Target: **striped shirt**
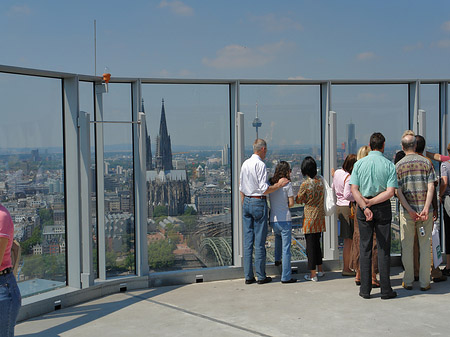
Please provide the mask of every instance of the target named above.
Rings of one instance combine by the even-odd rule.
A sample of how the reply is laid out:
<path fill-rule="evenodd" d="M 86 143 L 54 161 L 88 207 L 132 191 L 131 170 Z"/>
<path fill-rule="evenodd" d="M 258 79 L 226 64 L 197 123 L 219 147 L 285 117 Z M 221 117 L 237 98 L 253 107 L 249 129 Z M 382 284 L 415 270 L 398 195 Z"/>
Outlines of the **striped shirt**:
<path fill-rule="evenodd" d="M 417 154 L 408 154 L 396 164 L 397 177 L 399 186 L 408 203 L 414 211 L 419 213 L 424 209 L 428 188 L 428 184 L 432 183 L 436 180 L 433 166 L 427 158 Z M 432 206 L 430 206 L 430 211 L 432 211 Z"/>

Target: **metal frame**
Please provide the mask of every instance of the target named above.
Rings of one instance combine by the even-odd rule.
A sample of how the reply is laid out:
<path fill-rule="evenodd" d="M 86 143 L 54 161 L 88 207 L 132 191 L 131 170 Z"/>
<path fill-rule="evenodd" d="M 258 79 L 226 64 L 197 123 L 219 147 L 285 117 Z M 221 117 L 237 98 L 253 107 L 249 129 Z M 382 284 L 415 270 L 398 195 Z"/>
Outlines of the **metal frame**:
<path fill-rule="evenodd" d="M 146 215 L 145 142 L 142 129 L 145 124 L 145 115 L 139 112 L 139 107 L 142 84 L 225 84 L 229 86 L 232 163 L 233 245 L 233 267 L 242 266 L 242 209 L 239 192 L 239 171 L 244 158 L 244 119 L 240 109 L 239 89 L 241 84 L 268 85 L 320 85 L 321 146 L 323 162 L 322 168 L 324 177 L 329 181 L 331 168 L 337 166 L 336 153 L 331 149 L 336 148 L 336 128 L 337 114 L 331 110 L 331 89 L 333 85 L 352 85 L 399 84 L 408 85 L 408 124 L 415 132 L 425 133 L 425 114 L 420 109 L 420 84 L 439 84 L 440 150 L 444 154 L 448 140 L 448 79 L 421 79 L 341 80 L 281 80 L 221 79 L 167 79 L 145 78 L 121 78 L 113 77 L 109 83 L 131 83 L 133 134 L 134 175 L 135 193 L 136 275 L 144 276 L 148 274 L 146 230 Z M 6 66 L 0 65 L 0 73 L 55 78 L 62 79 L 63 105 L 63 121 L 66 201 L 67 285 L 76 288 L 86 288 L 93 284 L 91 239 L 89 220 L 90 195 L 89 186 L 90 167 L 88 152 L 90 144 L 85 138 L 89 133 L 89 115 L 79 112 L 79 81 L 89 81 L 94 83 L 94 118 L 97 177 L 97 227 L 99 280 L 106 280 L 105 259 L 104 187 L 103 179 L 104 165 L 103 106 L 103 96 L 106 87 L 100 83 L 102 77 Z M 327 218 L 327 231 L 324 236 L 324 255 L 326 259 L 338 260 L 336 216 L 334 216 Z"/>

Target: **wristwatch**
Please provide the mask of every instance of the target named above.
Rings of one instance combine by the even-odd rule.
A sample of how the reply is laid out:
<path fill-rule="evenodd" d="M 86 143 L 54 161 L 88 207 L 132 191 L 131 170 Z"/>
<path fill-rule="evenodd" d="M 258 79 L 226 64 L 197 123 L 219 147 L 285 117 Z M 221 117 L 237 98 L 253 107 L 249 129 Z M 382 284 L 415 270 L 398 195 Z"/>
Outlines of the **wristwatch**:
<path fill-rule="evenodd" d="M 363 213 L 365 210 L 365 209 L 369 208 L 366 206 L 365 205 L 362 209 Z"/>

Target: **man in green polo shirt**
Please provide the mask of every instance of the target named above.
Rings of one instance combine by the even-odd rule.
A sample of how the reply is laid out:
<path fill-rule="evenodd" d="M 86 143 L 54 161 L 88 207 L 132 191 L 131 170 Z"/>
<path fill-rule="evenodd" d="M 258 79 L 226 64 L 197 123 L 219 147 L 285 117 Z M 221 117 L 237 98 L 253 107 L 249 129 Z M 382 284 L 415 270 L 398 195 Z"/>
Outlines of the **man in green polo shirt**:
<path fill-rule="evenodd" d="M 378 257 L 378 264 L 380 275 L 381 299 L 388 299 L 396 297 L 397 293 L 392 289 L 390 281 L 390 256 L 391 234 L 391 221 L 392 217 L 390 200 L 398 186 L 396 172 L 394 164 L 384 157 L 385 137 L 380 133 L 373 133 L 370 138 L 370 149 L 369 155 L 357 161 L 354 166 L 350 179 L 352 193 L 358 205 L 357 218 L 360 234 L 360 259 L 361 285 L 359 295 L 365 299 L 369 299 L 372 286 L 371 279 L 373 233 L 375 231 L 377 239 Z"/>

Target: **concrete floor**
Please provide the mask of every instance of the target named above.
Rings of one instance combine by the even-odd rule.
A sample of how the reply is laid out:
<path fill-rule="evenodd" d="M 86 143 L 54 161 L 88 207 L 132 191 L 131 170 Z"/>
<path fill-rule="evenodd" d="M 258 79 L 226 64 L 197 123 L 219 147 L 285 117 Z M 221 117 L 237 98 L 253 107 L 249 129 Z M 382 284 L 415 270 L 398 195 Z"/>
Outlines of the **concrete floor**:
<path fill-rule="evenodd" d="M 379 289 L 372 290 L 372 299 L 364 300 L 358 296 L 359 287 L 355 286 L 354 278 L 344 278 L 337 272 L 328 272 L 318 283 L 303 281 L 304 274 L 294 275 L 302 281 L 292 284 L 281 284 L 278 277 L 270 284 L 259 285 L 245 285 L 243 279 L 147 289 L 116 294 L 75 306 L 22 322 L 16 326 L 16 336 L 218 336 L 428 336 L 448 336 L 450 307 L 450 280 L 431 285 L 432 289 L 426 292 L 420 292 L 418 282 L 414 282 L 414 290 L 408 291 L 401 287 L 401 268 L 392 268 L 392 284 L 399 296 L 390 300 L 380 300 Z"/>

